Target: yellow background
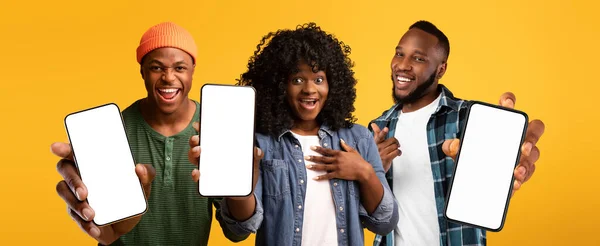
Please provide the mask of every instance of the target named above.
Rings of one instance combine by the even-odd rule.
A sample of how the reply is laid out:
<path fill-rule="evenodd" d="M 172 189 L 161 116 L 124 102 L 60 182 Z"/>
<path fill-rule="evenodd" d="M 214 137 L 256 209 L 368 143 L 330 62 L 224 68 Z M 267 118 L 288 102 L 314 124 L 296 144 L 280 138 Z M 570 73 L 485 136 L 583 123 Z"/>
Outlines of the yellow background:
<path fill-rule="evenodd" d="M 539 144 L 541 156 L 534 176 L 512 200 L 504 231 L 488 234 L 489 245 L 599 245 L 598 228 L 600 201 L 597 181 L 600 169 L 596 156 L 598 152 L 598 64 L 599 53 L 598 4 L 593 1 L 521 0 L 487 1 L 262 1 L 93 1 L 23 1 L 3 0 L 0 4 L 0 128 L 2 132 L 2 170 L 0 174 L 0 242 L 4 245 L 29 245 L 46 244 L 91 245 L 95 243 L 68 218 L 65 205 L 54 190 L 60 178 L 55 169 L 56 158 L 48 151 L 52 141 L 67 141 L 62 117 L 71 112 L 112 101 L 123 107 L 146 95 L 135 58 L 135 49 L 143 32 L 150 26 L 162 21 L 174 21 L 189 30 L 196 39 L 200 51 L 191 98 L 198 100 L 200 86 L 207 82 L 232 83 L 246 68 L 247 61 L 262 36 L 279 28 L 292 28 L 298 24 L 314 21 L 352 47 L 358 81 L 356 111 L 360 123 L 365 124 L 391 105 L 389 64 L 398 40 L 411 23 L 420 19 L 430 20 L 445 32 L 450 39 L 451 49 L 448 70 L 442 81 L 459 97 L 496 103 L 502 92 L 511 91 L 517 95 L 517 109 L 526 111 L 530 117 L 544 119 L 546 132 Z M 227 244 L 215 221 L 210 240 L 211 245 Z M 369 245 L 374 235 L 366 233 L 366 240 Z M 238 245 L 253 245 L 253 238 Z"/>

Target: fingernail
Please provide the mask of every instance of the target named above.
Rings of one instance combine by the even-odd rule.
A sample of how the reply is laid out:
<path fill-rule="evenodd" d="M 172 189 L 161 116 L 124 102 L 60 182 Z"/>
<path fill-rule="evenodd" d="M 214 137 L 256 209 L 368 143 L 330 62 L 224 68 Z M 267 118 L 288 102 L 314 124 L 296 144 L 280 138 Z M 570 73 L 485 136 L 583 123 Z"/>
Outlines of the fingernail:
<path fill-rule="evenodd" d="M 533 145 L 529 142 L 527 142 L 526 144 L 525 142 L 524 149 L 524 154 L 527 156 L 529 156 L 531 152 L 532 146 Z"/>
<path fill-rule="evenodd" d="M 100 232 L 98 228 L 96 227 L 92 227 L 90 230 L 90 234 L 92 237 L 96 237 L 95 238 L 100 236 Z"/>
<path fill-rule="evenodd" d="M 200 148 L 200 146 L 196 146 L 191 150 L 195 153 L 199 152 Z"/>
<path fill-rule="evenodd" d="M 82 211 L 82 215 L 84 220 L 89 221 L 89 218 L 91 218 L 92 214 L 91 210 L 88 208 L 84 208 Z"/>
<path fill-rule="evenodd" d="M 80 194 L 82 191 L 82 189 L 81 188 L 77 188 L 75 191 L 75 194 L 76 196 L 79 201 L 82 201 Z"/>
<path fill-rule="evenodd" d="M 315 146 L 311 146 L 311 148 L 310 146 L 311 150 L 315 150 L 318 148 Z"/>
<path fill-rule="evenodd" d="M 310 160 L 312 158 L 309 156 L 304 156 L 305 161 L 306 160 Z"/>
<path fill-rule="evenodd" d="M 312 169 L 313 166 L 311 164 L 307 164 L 306 166 L 308 169 Z"/>
<path fill-rule="evenodd" d="M 340 138 L 340 141 L 345 144 L 345 141 L 344 140 Z"/>
<path fill-rule="evenodd" d="M 261 149 L 257 147 L 257 153 L 259 157 L 262 153 L 262 150 Z"/>
<path fill-rule="evenodd" d="M 312 179 L 314 180 L 319 180 L 319 176 L 317 176 Z"/>
<path fill-rule="evenodd" d="M 193 127 L 198 128 L 199 127 L 199 123 L 198 122 L 194 122 L 193 125 Z"/>

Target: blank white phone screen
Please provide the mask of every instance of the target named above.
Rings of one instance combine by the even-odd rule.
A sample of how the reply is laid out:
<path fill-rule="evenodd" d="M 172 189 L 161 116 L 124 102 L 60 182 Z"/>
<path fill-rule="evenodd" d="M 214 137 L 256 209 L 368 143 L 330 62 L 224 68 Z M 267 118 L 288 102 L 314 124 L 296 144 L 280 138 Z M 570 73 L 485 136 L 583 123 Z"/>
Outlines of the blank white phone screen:
<path fill-rule="evenodd" d="M 201 150 L 199 165 L 200 176 L 199 183 L 199 193 L 203 196 L 245 196 L 250 194 L 252 190 L 253 172 L 255 101 L 255 91 L 253 87 L 243 86 L 205 84 L 201 90 L 200 144 Z"/>
<path fill-rule="evenodd" d="M 502 227 L 508 202 L 509 193 L 512 188 L 513 173 L 517 163 L 524 131 L 527 123 L 526 115 L 475 103 L 470 109 L 460 150 L 455 168 L 456 168 L 447 205 L 446 216 L 450 219 L 497 231 Z"/>
<path fill-rule="evenodd" d="M 87 188 L 88 192 L 87 200 L 90 206 L 95 212 L 94 222 L 99 225 L 104 225 L 146 212 L 147 205 L 141 184 L 135 172 L 135 164 L 127 138 L 118 106 L 114 104 L 108 104 L 68 115 L 65 119 L 65 125 L 73 150 L 75 160 L 83 182 Z"/>

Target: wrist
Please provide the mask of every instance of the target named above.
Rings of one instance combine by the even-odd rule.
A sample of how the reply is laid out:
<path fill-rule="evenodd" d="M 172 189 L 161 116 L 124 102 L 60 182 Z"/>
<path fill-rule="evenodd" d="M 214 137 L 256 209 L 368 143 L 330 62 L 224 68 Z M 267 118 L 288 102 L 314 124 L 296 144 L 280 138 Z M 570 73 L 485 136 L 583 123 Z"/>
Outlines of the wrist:
<path fill-rule="evenodd" d="M 224 197 L 229 201 L 233 201 L 238 202 L 249 201 L 253 199 L 254 197 L 254 192 L 251 192 L 251 194 L 247 196 L 239 197 Z"/>
<path fill-rule="evenodd" d="M 376 177 L 375 172 L 373 168 L 369 163 L 365 163 L 363 170 L 360 175 L 359 179 L 359 183 L 363 183 L 361 184 L 368 183 L 375 175 Z"/>

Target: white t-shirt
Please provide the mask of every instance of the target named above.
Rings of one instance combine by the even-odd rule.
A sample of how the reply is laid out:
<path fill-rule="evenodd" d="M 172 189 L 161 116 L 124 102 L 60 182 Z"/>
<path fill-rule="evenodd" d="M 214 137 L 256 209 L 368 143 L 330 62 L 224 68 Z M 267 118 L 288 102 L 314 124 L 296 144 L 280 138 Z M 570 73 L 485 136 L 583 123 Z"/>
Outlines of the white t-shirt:
<path fill-rule="evenodd" d="M 399 141 L 402 154 L 393 160 L 393 192 L 399 204 L 399 221 L 395 231 L 395 244 L 405 246 L 419 245 L 430 246 L 440 245 L 438 215 L 434 191 L 434 184 L 428 147 L 427 136 L 427 123 L 439 104 L 440 96 L 430 104 L 416 111 L 407 113 L 400 112 L 395 130 L 395 137 Z"/>
<path fill-rule="evenodd" d="M 294 209 L 303 209 L 304 213 L 302 229 L 302 245 L 324 245 L 338 245 L 335 208 L 331 191 L 329 180 L 321 180 L 317 181 L 312 178 L 326 174 L 326 171 L 315 171 L 306 169 L 307 174 L 306 183 L 306 195 L 303 207 L 297 207 Z M 322 156 L 309 148 L 312 146 L 320 146 L 318 135 L 310 136 L 303 136 L 292 133 L 300 142 L 304 156 L 312 155 L 317 156 Z M 314 164 L 314 163 L 305 159 L 305 164 Z"/>

